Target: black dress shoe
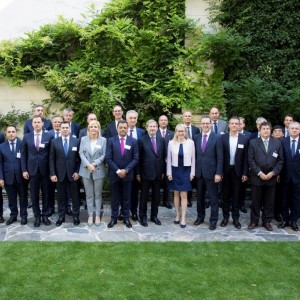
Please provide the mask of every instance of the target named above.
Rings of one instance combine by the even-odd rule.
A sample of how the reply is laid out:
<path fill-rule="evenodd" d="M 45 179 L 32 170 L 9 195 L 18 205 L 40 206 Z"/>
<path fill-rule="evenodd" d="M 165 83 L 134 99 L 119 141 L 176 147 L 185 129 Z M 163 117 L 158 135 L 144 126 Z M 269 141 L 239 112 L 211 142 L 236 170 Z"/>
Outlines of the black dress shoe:
<path fill-rule="evenodd" d="M 241 229 L 241 225 L 239 221 L 235 220 L 234 219 L 233 224 L 236 229 Z"/>
<path fill-rule="evenodd" d="M 120 213 L 117 219 L 120 221 L 123 221 L 124 219 L 123 215 L 121 214 Z"/>
<path fill-rule="evenodd" d="M 27 207 L 28 208 L 32 208 L 32 201 L 29 201 Z"/>
<path fill-rule="evenodd" d="M 282 229 L 289 226 L 289 222 L 287 221 L 288 222 L 283 221 L 278 225 L 279 226 L 277 227 Z"/>
<path fill-rule="evenodd" d="M 257 224 L 251 223 L 248 225 L 248 229 L 251 230 L 258 226 Z"/>
<path fill-rule="evenodd" d="M 185 228 L 186 226 L 186 224 L 180 224 L 181 229 L 182 228 Z"/>
<path fill-rule="evenodd" d="M 160 220 L 156 217 L 153 217 L 149 220 L 151 220 L 151 222 L 155 223 L 157 225 L 161 225 L 161 224 Z"/>
<path fill-rule="evenodd" d="M 49 220 L 47 216 L 43 216 L 42 219 L 42 220 L 44 224 L 44 225 L 48 226 L 51 225 L 51 221 Z"/>
<path fill-rule="evenodd" d="M 63 225 L 61 224 L 65 222 L 65 218 L 59 218 L 56 222 L 56 226 L 60 226 Z"/>
<path fill-rule="evenodd" d="M 34 227 L 39 227 L 41 222 L 40 218 L 35 218 L 34 225 Z"/>
<path fill-rule="evenodd" d="M 21 217 L 21 225 L 26 225 L 27 223 L 27 217 L 23 217 L 22 219 Z"/>
<path fill-rule="evenodd" d="M 148 227 L 147 219 L 142 219 L 140 224 L 145 227 Z"/>
<path fill-rule="evenodd" d="M 80 220 L 79 217 L 75 217 L 74 216 L 73 221 L 74 226 L 78 226 L 80 224 Z"/>
<path fill-rule="evenodd" d="M 194 223 L 194 225 L 198 226 L 199 225 L 203 223 L 204 223 L 204 219 L 199 217 L 198 216 Z"/>
<path fill-rule="evenodd" d="M 180 225 L 180 221 L 178 220 L 179 221 L 175 220 L 174 219 L 174 224 L 178 225 L 179 223 Z"/>
<path fill-rule="evenodd" d="M 67 208 L 66 212 L 65 212 L 67 215 L 72 216 L 73 214 L 73 212 L 71 208 Z"/>
<path fill-rule="evenodd" d="M 6 225 L 10 225 L 17 221 L 17 217 L 15 216 L 12 217 L 12 216 L 7 220 Z"/>
<path fill-rule="evenodd" d="M 209 230 L 215 230 L 216 229 L 217 225 L 216 223 L 210 223 Z"/>
<path fill-rule="evenodd" d="M 242 211 L 240 212 L 247 213 L 247 210 L 243 204 L 240 209 Z"/>
<path fill-rule="evenodd" d="M 0 216 L 0 223 L 4 223 L 5 220 L 4 220 L 3 216 Z"/>
<path fill-rule="evenodd" d="M 299 228 L 297 224 L 296 223 L 292 223 L 291 226 L 292 230 L 297 231 L 299 231 Z"/>
<path fill-rule="evenodd" d="M 133 214 L 132 217 L 131 217 L 133 221 L 138 221 L 138 216 L 135 214 Z"/>
<path fill-rule="evenodd" d="M 189 200 L 188 201 L 187 207 L 192 207 L 192 202 L 193 201 Z"/>
<path fill-rule="evenodd" d="M 225 219 L 225 218 L 221 221 L 220 226 L 222 227 L 226 227 L 228 223 L 228 219 Z"/>
<path fill-rule="evenodd" d="M 129 220 L 124 220 L 123 222 L 126 226 L 128 228 L 132 228 L 132 225 Z"/>
<path fill-rule="evenodd" d="M 164 202 L 164 204 L 163 204 L 166 208 L 171 209 L 172 209 L 172 205 L 168 202 Z"/>
<path fill-rule="evenodd" d="M 272 225 L 268 222 L 267 222 L 263 224 L 263 226 L 266 230 L 271 231 L 273 231 Z"/>
<path fill-rule="evenodd" d="M 115 224 L 117 224 L 117 220 L 113 220 L 113 219 L 108 223 L 107 227 L 110 228 L 114 227 Z"/>

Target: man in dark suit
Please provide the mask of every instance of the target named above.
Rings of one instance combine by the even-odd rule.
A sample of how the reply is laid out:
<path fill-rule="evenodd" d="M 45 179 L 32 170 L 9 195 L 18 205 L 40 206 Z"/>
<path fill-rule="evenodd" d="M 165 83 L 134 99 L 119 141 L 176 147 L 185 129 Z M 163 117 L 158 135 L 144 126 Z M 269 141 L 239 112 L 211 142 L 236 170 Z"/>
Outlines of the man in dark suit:
<path fill-rule="evenodd" d="M 52 129 L 47 132 L 53 136 L 53 138 L 57 138 L 61 136 L 60 127 L 63 120 L 62 117 L 58 116 L 54 116 L 52 119 L 52 125 L 53 129 Z"/>
<path fill-rule="evenodd" d="M 139 207 L 139 215 L 142 226 L 146 227 L 148 226 L 147 219 L 147 204 L 150 188 L 152 192 L 151 217 L 150 220 L 157 225 L 161 225 L 161 221 L 157 218 L 158 212 L 158 207 L 160 199 L 160 184 L 165 172 L 165 160 L 166 156 L 164 139 L 156 134 L 158 130 L 158 123 L 154 120 L 149 120 L 146 125 L 147 133 L 142 136 L 138 141 L 139 147 L 139 157 L 140 157 L 137 176 L 139 181 L 141 182 L 141 195 Z"/>
<path fill-rule="evenodd" d="M 97 121 L 97 116 L 93 113 L 89 113 L 87 116 L 87 124 L 88 124 L 92 121 Z M 80 141 L 82 137 L 87 135 L 87 127 L 86 127 L 82 129 L 81 129 L 79 133 L 79 139 Z"/>
<path fill-rule="evenodd" d="M 223 211 L 223 219 L 221 222 L 221 227 L 226 227 L 228 223 L 230 214 L 230 201 L 232 197 L 232 214 L 233 224 L 236 229 L 241 229 L 241 225 L 239 221 L 240 198 L 241 192 L 241 185 L 248 180 L 248 163 L 247 158 L 248 144 L 248 140 L 246 137 L 239 133 L 239 124 L 240 122 L 238 117 L 231 117 L 228 126 L 230 132 L 220 136 L 218 140 L 217 147 L 221 149 L 223 157 L 223 163 L 222 167 L 223 181 L 222 189 L 223 203 L 222 207 Z"/>
<path fill-rule="evenodd" d="M 0 185 L 0 223 L 3 223 L 5 221 L 3 217 L 3 201 L 2 186 L 4 186 L 4 181 L 2 185 Z M 4 136 L 1 132 L 0 134 L 0 144 L 2 144 L 5 140 Z"/>
<path fill-rule="evenodd" d="M 142 129 L 136 126 L 137 125 L 138 117 L 138 113 L 134 110 L 128 110 L 126 114 L 126 120 L 128 124 L 128 136 L 129 136 L 137 140 L 140 139 L 142 135 L 146 132 Z M 135 168 L 135 173 L 134 180 L 132 183 L 132 191 L 131 196 L 130 209 L 133 221 L 138 221 L 138 219 L 137 210 L 139 201 L 138 196 L 139 191 L 140 187 L 140 184 L 136 177 L 137 173 L 137 171 Z"/>
<path fill-rule="evenodd" d="M 219 205 L 218 200 L 218 191 L 217 184 L 221 182 L 222 168 L 222 155 L 221 151 L 217 146 L 218 135 L 211 131 L 212 124 L 209 115 L 203 115 L 200 121 L 201 133 L 195 136 L 194 138 L 196 153 L 196 173 L 195 173 L 197 185 L 197 218 L 193 225 L 199 225 L 203 223 L 205 218 L 205 196 L 207 191 L 211 204 L 211 212 L 209 230 L 215 230 L 217 225 Z"/>
<path fill-rule="evenodd" d="M 122 108 L 120 105 L 116 105 L 113 107 L 113 111 L 114 121 L 108 124 L 105 135 L 106 138 L 108 139 L 117 135 L 118 135 L 117 129 L 117 125 L 120 120 L 122 120 L 123 112 Z"/>
<path fill-rule="evenodd" d="M 157 131 L 157 135 L 158 137 L 162 137 L 165 141 L 165 148 L 167 152 L 168 143 L 174 136 L 174 132 L 168 129 L 168 120 L 167 116 L 163 115 L 161 115 L 158 121 L 159 127 Z M 168 185 L 168 180 L 167 176 L 164 176 L 163 180 L 161 181 L 161 185 L 163 189 L 163 204 L 166 208 L 171 209 L 172 209 L 172 204 L 171 206 L 170 199 Z M 163 169 L 166 170 L 166 164 Z"/>
<path fill-rule="evenodd" d="M 35 105 L 33 112 L 34 117 L 35 116 L 39 116 L 41 117 L 43 122 L 43 126 L 42 130 L 46 132 L 52 129 L 52 125 L 50 120 L 44 118 L 44 111 L 43 106 L 38 104 L 39 105 Z M 28 119 L 30 120 L 25 121 L 23 133 L 24 135 L 33 131 L 34 131 L 34 129 L 32 125 L 32 119 Z"/>
<path fill-rule="evenodd" d="M 27 207 L 28 203 L 27 192 L 27 185 L 22 175 L 21 164 L 21 141 L 17 137 L 17 130 L 15 126 L 11 125 L 6 128 L 6 133 L 7 141 L 0 145 L 0 186 L 4 185 L 7 193 L 9 207 L 11 212 L 10 217 L 6 223 L 6 225 L 10 225 L 17 221 L 18 211 L 18 203 L 17 198 L 19 194 L 20 207 L 21 225 L 27 225 Z"/>
<path fill-rule="evenodd" d="M 220 118 L 220 114 L 219 109 L 215 106 L 213 106 L 210 110 L 209 115 L 212 121 L 212 131 L 217 134 L 220 135 L 228 132 L 228 127 L 227 122 L 221 119 Z"/>
<path fill-rule="evenodd" d="M 63 117 L 64 121 L 69 122 L 71 127 L 71 130 L 70 135 L 77 138 L 79 137 L 80 127 L 80 125 L 79 124 L 72 121 L 73 120 L 74 112 L 71 108 L 65 108 L 63 112 Z"/>
<path fill-rule="evenodd" d="M 108 140 L 106 155 L 106 161 L 108 165 L 108 176 L 111 186 L 111 192 L 112 196 L 111 203 L 111 208 L 112 212 L 111 219 L 107 227 L 112 228 L 117 222 L 119 214 L 119 207 L 121 203 L 123 213 L 123 223 L 129 228 L 133 227 L 129 220 L 129 212 L 132 187 L 132 183 L 135 177 L 134 170 L 138 163 L 139 159 L 139 153 L 137 140 L 127 135 L 128 131 L 128 123 L 124 120 L 120 120 L 118 124 L 118 136 L 113 137 Z"/>
<path fill-rule="evenodd" d="M 79 168 L 80 166 L 79 149 L 80 140 L 70 135 L 71 128 L 69 122 L 63 121 L 61 125 L 61 137 L 53 140 L 51 144 L 50 153 L 50 170 L 51 182 L 56 183 L 58 195 L 58 211 L 59 217 L 56 223 L 56 226 L 60 226 L 65 220 L 65 214 L 67 209 L 66 205 L 67 189 L 69 188 L 72 199 L 73 207 L 73 217 L 74 225 L 76 226 L 80 224 L 79 215 L 80 210 L 79 197 L 79 190 L 77 182 L 79 178 Z"/>
<path fill-rule="evenodd" d="M 286 114 L 284 117 L 284 122 L 283 120 L 284 126 L 284 137 L 288 137 L 289 135 L 289 124 L 292 122 L 294 122 L 294 116 L 291 114 Z"/>
<path fill-rule="evenodd" d="M 39 228 L 41 220 L 40 218 L 42 215 L 42 220 L 45 225 L 50 225 L 51 223 L 48 218 L 49 214 L 49 160 L 50 144 L 53 137 L 48 133 L 43 131 L 43 121 L 41 116 L 34 116 L 32 120 L 32 124 L 34 131 L 25 135 L 22 142 L 21 161 L 21 165 L 24 179 L 29 180 L 30 184 L 30 191 L 34 216 L 35 217 L 34 226 Z M 42 193 L 42 213 L 39 204 L 39 194 L 40 186 Z"/>
<path fill-rule="evenodd" d="M 280 173 L 284 164 L 283 151 L 281 142 L 270 137 L 271 131 L 271 124 L 268 122 L 262 122 L 260 126 L 260 138 L 257 138 L 250 141 L 248 153 L 248 160 L 250 169 L 252 189 L 252 203 L 250 224 L 248 225 L 248 229 L 253 229 L 258 225 L 261 209 L 262 211 L 262 225 L 269 231 L 273 230 L 271 223 L 274 212 L 274 203 L 277 177 Z"/>
<path fill-rule="evenodd" d="M 254 138 L 259 138 L 260 136 L 260 126 L 263 122 L 267 122 L 267 120 L 266 119 L 262 117 L 258 117 L 256 120 L 256 124 L 257 130 L 256 132 L 253 132 L 249 138 L 249 140 L 256 139 Z"/>
<path fill-rule="evenodd" d="M 300 145 L 299 140 L 300 128 L 300 124 L 297 122 L 291 122 L 289 125 L 289 136 L 283 139 L 282 141 L 284 156 L 284 166 L 282 179 L 283 183 L 282 215 L 283 221 L 279 224 L 278 228 L 284 228 L 290 225 L 294 231 L 299 231 L 299 228 L 297 224 L 297 221 L 300 215 Z"/>

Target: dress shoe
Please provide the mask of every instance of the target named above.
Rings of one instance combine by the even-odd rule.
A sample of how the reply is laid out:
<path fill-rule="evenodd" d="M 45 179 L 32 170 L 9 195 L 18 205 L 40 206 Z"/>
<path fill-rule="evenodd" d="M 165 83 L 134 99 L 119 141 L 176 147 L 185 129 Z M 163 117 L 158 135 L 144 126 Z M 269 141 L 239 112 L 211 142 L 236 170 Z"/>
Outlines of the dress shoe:
<path fill-rule="evenodd" d="M 74 226 L 78 226 L 80 223 L 80 219 L 77 217 L 73 217 L 73 222 Z"/>
<path fill-rule="evenodd" d="M 123 215 L 121 214 L 120 213 L 117 219 L 120 221 L 123 221 L 124 219 Z"/>
<path fill-rule="evenodd" d="M 138 221 L 138 216 L 135 214 L 133 214 L 132 217 L 131 217 L 133 221 Z"/>
<path fill-rule="evenodd" d="M 287 221 L 288 222 L 283 221 L 278 225 L 279 226 L 277 227 L 282 229 L 289 226 L 289 222 Z"/>
<path fill-rule="evenodd" d="M 56 222 L 56 226 L 60 226 L 63 225 L 61 224 L 65 222 L 65 218 L 60 218 L 59 216 L 59 218 Z"/>
<path fill-rule="evenodd" d="M 186 226 L 186 224 L 180 224 L 181 229 L 182 228 L 185 228 Z"/>
<path fill-rule="evenodd" d="M 241 229 L 241 225 L 239 221 L 235 220 L 234 219 L 233 224 L 236 229 Z"/>
<path fill-rule="evenodd" d="M 72 216 L 73 214 L 73 212 L 71 208 L 67 208 L 66 212 L 65 212 L 67 215 Z"/>
<path fill-rule="evenodd" d="M 179 221 L 175 220 L 174 219 L 174 224 L 178 225 L 179 223 L 180 225 L 180 221 L 178 220 Z"/>
<path fill-rule="evenodd" d="M 17 221 L 17 217 L 13 216 L 12 216 L 7 220 L 6 225 L 10 225 Z"/>
<path fill-rule="evenodd" d="M 113 219 L 108 223 L 107 227 L 110 228 L 114 227 L 115 224 L 117 224 L 117 220 L 113 220 Z"/>
<path fill-rule="evenodd" d="M 0 223 L 4 223 L 5 220 L 4 220 L 3 216 L 0 216 Z"/>
<path fill-rule="evenodd" d="M 267 222 L 263 224 L 263 226 L 266 230 L 271 231 L 273 231 L 272 225 L 268 222 Z"/>
<path fill-rule="evenodd" d="M 142 219 L 140 224 L 145 227 L 148 227 L 147 219 Z"/>
<path fill-rule="evenodd" d="M 217 226 L 217 223 L 210 223 L 209 230 L 215 230 Z"/>
<path fill-rule="evenodd" d="M 248 225 L 248 229 L 251 230 L 258 226 L 257 224 L 251 223 Z"/>
<path fill-rule="evenodd" d="M 128 228 L 132 228 L 132 225 L 129 220 L 124 220 L 123 222 L 126 226 Z"/>
<path fill-rule="evenodd" d="M 172 209 L 172 205 L 168 202 L 164 202 L 163 204 L 166 208 L 171 209 Z"/>
<path fill-rule="evenodd" d="M 43 216 L 42 218 L 44 225 L 48 226 L 51 225 L 51 221 L 49 220 L 47 216 Z"/>
<path fill-rule="evenodd" d="M 100 218 L 100 216 L 96 216 L 95 219 L 95 224 L 96 226 L 100 226 L 100 221 L 101 223 Z"/>
<path fill-rule="evenodd" d="M 190 200 L 188 200 L 187 208 L 188 206 L 189 208 L 192 207 L 192 201 Z"/>
<path fill-rule="evenodd" d="M 247 213 L 247 210 L 243 204 L 240 209 L 241 212 L 246 213 Z"/>
<path fill-rule="evenodd" d="M 26 225 L 27 223 L 27 217 L 23 217 L 22 219 L 21 217 L 21 223 L 20 221 L 21 225 Z"/>
<path fill-rule="evenodd" d="M 225 219 L 225 218 L 221 221 L 220 226 L 222 227 L 226 227 L 228 223 L 228 219 Z"/>
<path fill-rule="evenodd" d="M 34 225 L 34 227 L 39 227 L 41 222 L 40 218 L 35 218 Z"/>
<path fill-rule="evenodd" d="M 204 223 L 204 219 L 199 217 L 198 216 L 194 223 L 194 225 L 198 226 L 199 225 L 203 223 Z"/>
<path fill-rule="evenodd" d="M 291 226 L 292 230 L 297 231 L 299 231 L 299 228 L 297 224 L 296 223 L 292 223 Z"/>
<path fill-rule="evenodd" d="M 32 208 L 32 201 L 29 201 L 27 207 L 28 208 Z"/>
<path fill-rule="evenodd" d="M 157 225 L 161 225 L 161 224 L 160 220 L 156 217 L 153 217 L 149 220 L 151 220 L 151 222 L 155 223 Z"/>

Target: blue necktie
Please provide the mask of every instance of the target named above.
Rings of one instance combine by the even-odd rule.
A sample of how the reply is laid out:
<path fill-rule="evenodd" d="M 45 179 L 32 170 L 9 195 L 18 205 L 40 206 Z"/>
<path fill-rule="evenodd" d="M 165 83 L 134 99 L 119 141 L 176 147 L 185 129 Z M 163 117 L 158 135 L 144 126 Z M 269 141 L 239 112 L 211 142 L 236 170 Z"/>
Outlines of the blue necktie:
<path fill-rule="evenodd" d="M 68 143 L 67 139 L 64 139 L 64 145 L 63 145 L 65 154 L 67 157 L 68 149 Z"/>
<path fill-rule="evenodd" d="M 296 149 L 295 144 L 296 140 L 292 140 L 292 148 L 291 146 L 292 157 L 294 157 L 296 152 Z"/>
<path fill-rule="evenodd" d="M 15 148 L 14 144 L 16 143 L 12 142 L 11 143 L 11 150 L 13 154 L 14 157 L 15 155 Z"/>
<path fill-rule="evenodd" d="M 217 124 L 218 123 L 214 122 L 214 131 L 217 135 L 218 131 Z"/>

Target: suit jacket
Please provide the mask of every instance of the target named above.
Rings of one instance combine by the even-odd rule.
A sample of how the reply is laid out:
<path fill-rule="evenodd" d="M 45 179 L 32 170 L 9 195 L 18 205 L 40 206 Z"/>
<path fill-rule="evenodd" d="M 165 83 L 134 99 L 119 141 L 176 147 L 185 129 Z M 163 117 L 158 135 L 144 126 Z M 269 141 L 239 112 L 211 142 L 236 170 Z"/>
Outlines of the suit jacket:
<path fill-rule="evenodd" d="M 34 141 L 34 131 L 25 135 L 22 142 L 21 158 L 21 162 L 22 172 L 28 172 L 30 176 L 35 176 L 38 170 L 39 170 L 42 176 L 49 176 L 49 164 L 50 144 L 53 137 L 49 133 L 45 132 L 42 133 L 41 143 L 40 144 L 39 151 L 36 149 Z"/>
<path fill-rule="evenodd" d="M 1 132 L 0 134 L 0 144 L 2 144 L 5 140 L 4 136 Z"/>
<path fill-rule="evenodd" d="M 165 142 L 163 138 L 156 135 L 156 140 L 157 150 L 156 154 L 153 148 L 151 139 L 148 134 L 144 134 L 138 141 L 139 149 L 139 158 L 140 156 L 137 174 L 141 176 L 141 179 L 150 180 L 161 179 L 165 169 L 165 157 L 166 159 L 165 150 Z"/>
<path fill-rule="evenodd" d="M 52 135 L 53 138 L 56 138 L 56 131 L 53 129 L 52 129 L 47 132 L 51 135 Z"/>
<path fill-rule="evenodd" d="M 195 177 L 202 177 L 206 179 L 214 180 L 215 174 L 222 175 L 223 161 L 223 157 L 221 148 L 217 147 L 218 135 L 211 131 L 208 139 L 204 153 L 202 151 L 202 133 L 198 134 L 194 138 L 196 153 L 196 170 Z"/>
<path fill-rule="evenodd" d="M 252 134 L 250 131 L 244 130 L 243 129 L 243 133 L 240 133 L 245 136 L 246 136 L 248 140 L 251 138 Z"/>
<path fill-rule="evenodd" d="M 298 145 L 294 157 L 292 157 L 290 143 L 290 137 L 286 137 L 281 140 L 283 148 L 284 158 L 284 165 L 282 174 L 283 180 L 286 183 L 291 181 L 295 184 L 299 184 L 300 182 L 300 142 L 298 139 Z"/>
<path fill-rule="evenodd" d="M 269 139 L 268 152 L 266 152 L 262 138 L 258 138 L 251 140 L 249 144 L 248 155 L 248 159 L 251 175 L 251 180 L 252 184 L 259 186 L 260 185 L 276 185 L 276 176 L 267 181 L 263 181 L 257 174 L 261 171 L 266 174 L 274 170 L 275 175 L 279 175 L 283 167 L 284 159 L 283 155 L 283 151 L 281 142 L 271 137 Z"/>
<path fill-rule="evenodd" d="M 248 174 L 248 141 L 247 137 L 241 134 L 238 134 L 238 138 L 236 151 L 235 156 L 235 161 L 234 168 L 236 176 L 240 177 L 249 175 Z M 222 135 L 218 138 L 217 146 L 218 148 L 219 146 L 222 151 L 223 159 L 223 170 L 222 174 L 227 174 L 230 170 L 230 150 L 229 137 L 230 137 L 229 133 L 227 133 Z"/>
<path fill-rule="evenodd" d="M 220 135 L 228 132 L 228 126 L 227 122 L 221 119 L 218 119 L 217 124 L 217 134 Z M 212 130 L 214 133 L 214 129 L 213 125 L 214 126 L 212 122 Z"/>
<path fill-rule="evenodd" d="M 71 131 L 70 135 L 77 138 L 79 137 L 80 127 L 81 126 L 77 123 L 73 122 L 71 122 Z"/>
<path fill-rule="evenodd" d="M 174 132 L 168 129 L 166 129 L 165 137 L 164 139 L 166 143 L 166 147 L 168 145 L 169 141 L 173 139 L 174 136 Z M 158 137 L 162 137 L 160 129 L 157 130 L 157 135 Z"/>
<path fill-rule="evenodd" d="M 190 127 L 191 134 L 192 134 L 191 138 L 193 139 L 196 135 L 200 133 L 200 129 L 197 127 L 193 125 L 188 126 Z"/>
<path fill-rule="evenodd" d="M 126 138 L 126 142 L 125 146 L 124 155 L 122 156 L 120 144 L 119 136 L 116 136 L 109 139 L 108 142 L 106 154 L 106 161 L 108 165 L 108 175 L 109 179 L 112 183 L 116 182 L 120 180 L 119 176 L 116 173 L 118 169 L 126 169 L 128 172 L 127 176 L 122 180 L 127 181 L 133 181 L 134 177 L 134 170 L 137 165 L 139 161 L 139 153 L 138 144 L 137 140 L 128 136 Z"/>
<path fill-rule="evenodd" d="M 24 126 L 23 134 L 25 135 L 26 134 L 34 131 L 32 124 L 32 119 L 28 119 L 30 120 L 26 120 Z M 52 129 L 53 129 L 51 121 L 47 119 L 43 118 L 43 120 L 44 124 L 42 129 L 46 132 Z"/>
<path fill-rule="evenodd" d="M 249 140 L 250 140 L 254 139 L 259 138 L 259 132 L 258 131 L 251 133 L 251 134 L 249 138 Z"/>
<path fill-rule="evenodd" d="M 75 138 L 71 136 L 69 139 L 69 146 L 67 155 L 65 155 L 63 145 L 63 141 L 62 136 L 52 140 L 50 150 L 49 166 L 50 170 L 50 176 L 57 176 L 59 182 L 62 182 L 66 175 L 71 183 L 73 180 L 72 175 L 75 173 L 79 173 L 80 158 L 79 157 L 79 139 Z"/>
<path fill-rule="evenodd" d="M 145 134 L 145 130 L 142 129 L 138 127 L 136 127 L 137 137 L 137 139 L 140 139 L 142 135 L 143 136 Z M 128 135 L 129 137 L 130 128 L 128 128 Z"/>
<path fill-rule="evenodd" d="M 9 141 L 4 142 L 0 146 L 0 179 L 4 180 L 5 184 L 12 185 L 14 181 L 14 174 L 16 177 L 17 182 L 21 184 L 25 182 L 22 175 L 21 164 L 21 141 L 17 139 L 16 141 L 15 150 L 15 155 L 13 155 L 12 150 L 11 152 Z"/>
<path fill-rule="evenodd" d="M 108 124 L 105 134 L 105 137 L 108 139 L 117 135 L 118 135 L 117 129 L 116 127 L 116 123 L 117 122 L 113 121 L 112 122 Z"/>
<path fill-rule="evenodd" d="M 94 149 L 94 153 L 92 153 L 90 139 L 88 136 L 83 136 L 80 142 L 80 150 L 79 152 L 81 160 L 79 175 L 85 178 L 89 178 L 92 176 L 93 180 L 104 178 L 106 175 L 106 170 L 104 162 L 106 153 L 107 143 L 106 139 L 103 137 L 98 137 L 95 148 Z M 87 164 L 96 163 L 96 170 L 92 173 L 86 168 Z"/>

